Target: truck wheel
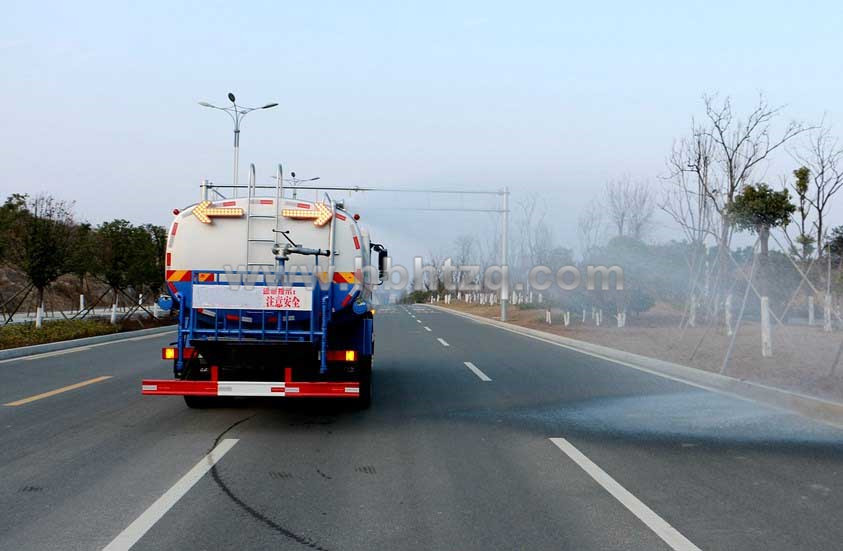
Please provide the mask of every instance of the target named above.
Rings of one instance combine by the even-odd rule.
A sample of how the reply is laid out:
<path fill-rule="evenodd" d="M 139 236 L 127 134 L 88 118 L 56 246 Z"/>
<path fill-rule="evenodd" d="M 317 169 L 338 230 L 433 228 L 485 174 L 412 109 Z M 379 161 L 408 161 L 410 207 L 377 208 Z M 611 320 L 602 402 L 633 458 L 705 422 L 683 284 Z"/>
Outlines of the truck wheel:
<path fill-rule="evenodd" d="M 367 409 L 370 407 L 373 393 L 372 370 L 372 359 L 370 357 L 363 360 L 360 367 L 359 392 L 357 406 L 361 409 Z"/>
<path fill-rule="evenodd" d="M 184 401 L 188 408 L 195 409 L 202 409 L 212 407 L 214 403 L 213 399 L 206 396 L 184 395 Z"/>

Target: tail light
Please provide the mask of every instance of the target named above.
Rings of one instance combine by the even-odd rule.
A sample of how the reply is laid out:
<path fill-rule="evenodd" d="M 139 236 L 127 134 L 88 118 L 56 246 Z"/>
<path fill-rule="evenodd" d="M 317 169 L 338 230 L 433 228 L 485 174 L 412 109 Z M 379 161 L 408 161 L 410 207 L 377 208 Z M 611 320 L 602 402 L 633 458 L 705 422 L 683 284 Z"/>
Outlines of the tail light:
<path fill-rule="evenodd" d="M 352 362 L 357 361 L 357 351 L 353 350 L 329 350 L 326 357 L 327 361 L 337 361 Z"/>
<path fill-rule="evenodd" d="M 178 355 L 178 349 L 175 347 L 166 347 L 162 349 L 162 359 L 167 360 L 173 360 L 177 359 Z M 188 359 L 194 358 L 198 356 L 197 352 L 194 348 L 190 347 L 183 347 L 183 358 Z"/>

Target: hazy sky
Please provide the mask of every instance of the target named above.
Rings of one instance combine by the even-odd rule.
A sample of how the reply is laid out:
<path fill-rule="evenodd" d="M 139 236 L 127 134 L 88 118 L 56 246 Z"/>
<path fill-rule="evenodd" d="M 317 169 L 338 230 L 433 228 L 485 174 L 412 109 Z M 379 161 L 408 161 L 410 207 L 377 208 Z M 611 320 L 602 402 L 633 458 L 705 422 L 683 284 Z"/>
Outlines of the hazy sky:
<path fill-rule="evenodd" d="M 843 7 L 837 2 L 433 2 L 319 2 L 211 3 L 139 2 L 120 7 L 117 2 L 4 2 L 0 21 L 0 121 L 0 192 L 46 192 L 75 201 L 79 217 L 95 222 L 122 216 L 136 222 L 169 223 L 169 210 L 195 202 L 201 178 L 227 183 L 231 178 L 231 123 L 225 115 L 195 105 L 200 99 L 222 104 L 229 90 L 246 106 L 278 101 L 279 108 L 249 115 L 242 126 L 241 179 L 252 161 L 263 183 L 279 161 L 302 176 L 320 175 L 324 184 L 495 189 L 509 184 L 515 201 L 526 194 L 543 193 L 559 242 L 575 247 L 577 211 L 610 179 L 625 174 L 657 183 L 673 140 L 686 132 L 692 115 L 699 115 L 704 91 L 732 95 L 739 111 L 750 108 L 760 90 L 775 104 L 787 104 L 787 116 L 815 122 L 825 114 L 843 130 L 840 101 L 843 90 Z M 370 196 L 351 199 L 380 237 L 405 247 L 423 237 L 446 247 L 472 224 L 478 232 L 492 227 L 487 215 L 391 215 L 380 207 L 396 199 L 405 204 L 439 204 L 435 198 Z M 793 169 L 787 158 L 771 169 L 776 175 Z M 843 224 L 843 210 L 834 219 Z"/>

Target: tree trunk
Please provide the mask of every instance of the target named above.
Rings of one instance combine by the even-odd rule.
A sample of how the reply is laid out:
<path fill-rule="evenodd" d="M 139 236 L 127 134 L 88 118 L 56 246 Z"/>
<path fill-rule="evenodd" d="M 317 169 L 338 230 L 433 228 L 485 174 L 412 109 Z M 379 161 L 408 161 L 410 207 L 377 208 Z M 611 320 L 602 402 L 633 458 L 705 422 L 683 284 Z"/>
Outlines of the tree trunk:
<path fill-rule="evenodd" d="M 769 248 L 770 226 L 762 225 L 757 228 L 760 244 L 760 250 L 758 278 L 758 282 L 757 286 L 759 294 L 763 297 L 768 297 L 768 281 Z"/>
<path fill-rule="evenodd" d="M 37 288 L 37 298 L 36 315 L 35 328 L 41 328 L 44 314 L 44 310 L 43 306 L 44 302 L 44 288 Z"/>
<path fill-rule="evenodd" d="M 118 297 L 118 293 L 117 289 L 113 289 L 113 301 L 110 318 L 110 324 L 115 325 L 117 322 L 117 311 Z"/>

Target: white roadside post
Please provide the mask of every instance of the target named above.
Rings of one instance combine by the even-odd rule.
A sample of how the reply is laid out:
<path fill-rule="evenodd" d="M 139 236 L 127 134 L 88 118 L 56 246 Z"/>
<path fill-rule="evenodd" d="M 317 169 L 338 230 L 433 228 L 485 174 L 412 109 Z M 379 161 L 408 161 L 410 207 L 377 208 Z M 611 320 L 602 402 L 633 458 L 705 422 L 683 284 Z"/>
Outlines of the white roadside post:
<path fill-rule="evenodd" d="M 117 318 L 118 298 L 115 296 L 114 302 L 113 302 L 111 310 L 110 319 L 110 324 L 114 325 L 115 323 L 116 325 Z"/>
<path fill-rule="evenodd" d="M 732 323 L 732 296 L 730 293 L 726 298 L 724 306 L 725 314 L 724 318 L 726 326 L 726 332 L 727 336 L 731 336 L 733 334 Z"/>
<path fill-rule="evenodd" d="M 808 297 L 808 325 L 812 327 L 815 323 L 815 309 L 814 296 L 812 295 Z"/>
<path fill-rule="evenodd" d="M 772 357 L 772 350 L 770 328 L 769 298 L 765 296 L 761 296 L 761 328 L 762 350 L 762 357 Z"/>
<path fill-rule="evenodd" d="M 690 302 L 690 309 L 688 321 L 688 327 L 695 327 L 696 325 L 697 301 L 696 296 L 692 294 Z"/>
<path fill-rule="evenodd" d="M 831 296 L 828 292 L 825 297 L 824 308 L 824 332 L 831 332 L 832 330 L 831 312 L 832 308 L 832 303 Z"/>
<path fill-rule="evenodd" d="M 84 294 L 80 294 L 79 299 L 79 310 L 80 312 L 84 310 L 85 308 L 85 299 Z"/>
<path fill-rule="evenodd" d="M 832 306 L 831 287 L 831 251 L 829 245 L 827 254 L 828 260 L 827 266 L 826 289 L 824 308 L 824 332 L 832 332 L 831 311 Z"/>

